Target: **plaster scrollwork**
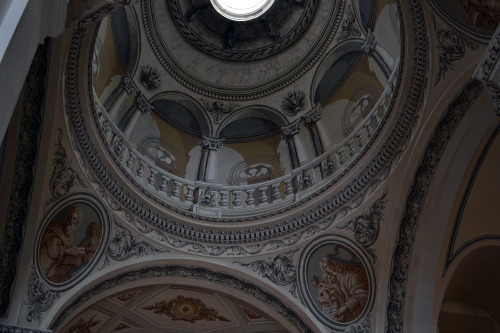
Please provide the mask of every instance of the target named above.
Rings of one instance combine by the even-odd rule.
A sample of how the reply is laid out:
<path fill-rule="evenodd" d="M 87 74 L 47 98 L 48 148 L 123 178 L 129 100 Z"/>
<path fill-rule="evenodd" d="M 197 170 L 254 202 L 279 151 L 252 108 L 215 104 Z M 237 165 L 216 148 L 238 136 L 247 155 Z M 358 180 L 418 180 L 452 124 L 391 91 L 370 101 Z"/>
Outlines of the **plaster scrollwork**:
<path fill-rule="evenodd" d="M 145 241 L 140 240 L 139 236 L 135 236 L 127 229 L 113 216 L 113 222 L 116 227 L 116 231 L 115 234 L 110 241 L 106 254 L 105 261 L 100 269 L 109 264 L 109 260 L 110 258 L 116 261 L 124 261 L 134 256 L 137 257 L 141 257 L 147 255 L 169 252 L 166 248 L 157 248 Z"/>
<path fill-rule="evenodd" d="M 304 169 L 301 175 L 298 183 L 299 187 L 299 190 L 305 190 L 309 188 L 315 184 L 315 180 L 314 178 L 313 171 L 307 171 Z"/>
<path fill-rule="evenodd" d="M 200 199 L 199 202 L 202 206 L 209 207 L 214 207 L 216 206 L 215 197 L 215 192 L 210 189 L 212 188 L 208 187 L 207 187 L 205 191 L 200 195 Z"/>
<path fill-rule="evenodd" d="M 362 33 L 361 34 L 361 29 L 359 25 L 356 20 L 356 18 L 351 5 L 349 5 L 347 9 L 347 14 L 345 19 L 344 20 L 340 29 L 340 32 L 337 38 L 337 42 L 340 42 L 348 38 L 353 37 L 360 37 Z"/>
<path fill-rule="evenodd" d="M 203 99 L 203 104 L 206 110 L 210 115 L 212 119 L 215 124 L 219 124 L 222 120 L 224 116 L 234 111 L 240 105 L 235 103 L 229 102 L 230 103 L 225 103 L 221 101 L 209 101 Z"/>
<path fill-rule="evenodd" d="M 474 43 L 469 41 L 451 29 L 447 29 L 441 28 L 433 15 L 431 13 L 431 19 L 437 40 L 437 47 L 439 52 L 438 61 L 439 69 L 434 81 L 434 87 L 439 83 L 441 79 L 445 79 L 445 74 L 454 68 L 454 62 L 463 58 L 467 47 L 473 50 L 477 49 L 478 46 Z"/>
<path fill-rule="evenodd" d="M 369 208 L 360 215 L 350 220 L 340 223 L 336 228 L 350 230 L 354 232 L 355 239 L 360 245 L 364 247 L 367 252 L 371 254 L 373 261 L 375 261 L 375 250 L 370 248 L 376 241 L 378 239 L 380 227 L 380 223 L 383 219 L 383 213 L 385 208 L 387 189 L 386 189 L 380 198 L 375 201 Z"/>
<path fill-rule="evenodd" d="M 52 196 L 45 205 L 47 205 L 67 195 L 72 187 L 78 185 L 86 187 L 84 180 L 80 176 L 77 171 L 70 166 L 72 160 L 68 157 L 62 144 L 63 132 L 60 127 L 58 130 L 58 140 L 55 147 L 54 157 L 52 161 L 53 169 L 50 180 L 50 192 Z"/>
<path fill-rule="evenodd" d="M 40 322 L 42 315 L 42 313 L 47 311 L 51 307 L 54 302 L 59 296 L 59 292 L 50 290 L 49 285 L 42 279 L 38 275 L 34 270 L 31 275 L 28 283 L 27 294 L 27 300 L 25 303 L 28 307 L 28 312 L 26 318 L 30 323 L 34 320 Z"/>
<path fill-rule="evenodd" d="M 12 290 L 17 273 L 20 253 L 23 243 L 25 228 L 35 174 L 37 153 L 40 137 L 44 106 L 46 87 L 46 78 L 48 66 L 49 43 L 39 45 L 26 78 L 26 87 L 23 99 L 23 111 L 19 134 L 18 146 L 15 158 L 15 162 L 8 208 L 5 222 L 0 261 L 0 318 L 7 315 L 10 303 Z M 2 187 L 2 191 L 7 190 Z"/>
<path fill-rule="evenodd" d="M 280 254 L 273 258 L 269 257 L 265 259 L 258 260 L 246 263 L 240 260 L 237 260 L 233 262 L 252 270 L 262 276 L 268 279 L 272 282 L 278 285 L 283 286 L 291 285 L 290 293 L 295 297 L 298 297 L 296 289 L 296 282 L 297 266 L 293 262 L 294 256 L 298 249 L 297 247 L 286 252 Z"/>
<path fill-rule="evenodd" d="M 287 115 L 291 116 L 295 116 L 299 112 L 303 110 L 305 106 L 305 93 L 300 90 L 294 90 L 287 93 L 283 99 L 281 103 L 281 108 Z"/>
<path fill-rule="evenodd" d="M 161 79 L 158 71 L 155 67 L 148 65 L 144 65 L 143 67 L 142 65 L 140 77 L 141 83 L 145 88 L 150 89 L 150 90 L 159 88 L 161 85 Z"/>
<path fill-rule="evenodd" d="M 114 136 L 111 146 L 112 148 L 117 157 L 120 161 L 124 159 L 126 149 L 125 145 L 123 143 L 123 139 L 122 139 L 117 136 L 115 138 Z"/>

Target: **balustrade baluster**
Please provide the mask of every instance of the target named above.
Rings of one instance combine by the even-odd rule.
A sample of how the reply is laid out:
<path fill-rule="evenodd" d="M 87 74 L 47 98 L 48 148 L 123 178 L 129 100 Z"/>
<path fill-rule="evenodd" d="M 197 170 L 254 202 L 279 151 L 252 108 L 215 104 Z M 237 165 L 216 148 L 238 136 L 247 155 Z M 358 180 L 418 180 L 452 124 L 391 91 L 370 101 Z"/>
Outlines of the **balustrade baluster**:
<path fill-rule="evenodd" d="M 253 194 L 255 190 L 253 189 L 246 189 L 245 191 L 247 195 L 247 197 L 246 201 L 247 207 L 253 207 L 255 202 L 255 199 L 253 198 Z"/>

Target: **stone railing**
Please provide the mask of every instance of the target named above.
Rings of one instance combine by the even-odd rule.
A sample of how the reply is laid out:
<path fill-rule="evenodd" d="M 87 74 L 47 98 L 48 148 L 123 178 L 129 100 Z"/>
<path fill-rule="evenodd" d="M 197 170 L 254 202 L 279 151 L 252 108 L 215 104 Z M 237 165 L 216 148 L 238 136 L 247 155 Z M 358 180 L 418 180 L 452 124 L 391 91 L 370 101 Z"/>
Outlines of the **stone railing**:
<path fill-rule="evenodd" d="M 134 146 L 110 118 L 106 109 L 102 106 L 94 92 L 94 102 L 100 131 L 104 138 L 110 152 L 121 167 L 122 171 L 148 191 L 172 206 L 202 215 L 214 217 L 222 217 L 241 216 L 275 210 L 294 202 L 306 198 L 344 171 L 359 156 L 366 144 L 374 135 L 388 110 L 395 86 L 397 69 L 397 64 L 390 77 L 386 88 L 375 105 L 359 126 L 339 145 L 335 145 L 325 152 L 287 175 L 264 182 L 248 185 L 234 186 L 215 184 L 198 181 L 191 181 L 174 175 L 155 165 L 153 161 L 136 150 Z"/>

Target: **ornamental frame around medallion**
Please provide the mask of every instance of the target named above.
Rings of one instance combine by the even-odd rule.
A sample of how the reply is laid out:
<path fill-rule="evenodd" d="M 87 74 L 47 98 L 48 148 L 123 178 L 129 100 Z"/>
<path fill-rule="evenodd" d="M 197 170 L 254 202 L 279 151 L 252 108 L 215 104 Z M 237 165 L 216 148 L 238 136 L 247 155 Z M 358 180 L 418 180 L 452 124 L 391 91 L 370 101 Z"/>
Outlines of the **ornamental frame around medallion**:
<path fill-rule="evenodd" d="M 86 193 L 75 193 L 61 200 L 45 214 L 37 234 L 34 249 L 35 266 L 38 273 L 48 284 L 51 290 L 58 291 L 63 291 L 71 288 L 85 278 L 95 266 L 107 247 L 107 242 L 109 238 L 109 215 L 104 207 L 96 197 Z M 72 221 L 72 215 L 75 221 L 73 227 L 67 227 Z M 62 247 L 69 252 L 59 250 Z"/>
<path fill-rule="evenodd" d="M 303 251 L 300 258 L 298 279 L 301 298 L 314 315 L 324 324 L 333 329 L 344 329 L 354 323 L 362 321 L 370 312 L 374 302 L 376 289 L 375 274 L 367 253 L 353 241 L 340 235 L 323 235 L 311 242 Z M 340 295 L 350 294 L 355 289 L 356 298 L 346 302 L 348 297 L 341 299 Z M 343 270 L 336 275 L 331 270 L 336 266 Z M 345 312 L 341 315 L 339 311 L 343 306 L 347 306 Z M 320 296 L 320 289 L 328 296 Z M 324 305 L 329 296 L 330 305 Z M 321 267 L 323 262 L 327 267 Z M 352 308 L 354 303 L 357 308 Z M 340 294 L 335 296 L 336 291 Z"/>

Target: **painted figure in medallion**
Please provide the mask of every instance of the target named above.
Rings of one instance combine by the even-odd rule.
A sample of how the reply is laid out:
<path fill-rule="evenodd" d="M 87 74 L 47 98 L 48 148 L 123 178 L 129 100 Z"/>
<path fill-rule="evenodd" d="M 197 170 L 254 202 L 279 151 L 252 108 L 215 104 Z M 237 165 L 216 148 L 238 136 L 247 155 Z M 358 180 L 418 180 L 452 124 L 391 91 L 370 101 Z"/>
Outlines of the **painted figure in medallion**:
<path fill-rule="evenodd" d="M 53 216 L 41 235 L 38 255 L 40 271 L 49 282 L 56 283 L 64 283 L 81 273 L 94 257 L 100 245 L 103 233 L 99 215 L 95 209 L 86 203 L 79 203 L 66 206 Z"/>
<path fill-rule="evenodd" d="M 40 252 L 39 256 L 41 271 L 47 279 L 55 283 L 61 283 L 68 280 L 74 266 L 80 266 L 85 252 L 84 248 L 74 247 L 73 233 L 83 220 L 83 213 L 81 209 L 77 207 L 71 207 L 68 212 L 64 223 L 53 221 L 48 225 L 43 234 L 40 245 Z"/>
<path fill-rule="evenodd" d="M 321 259 L 319 264 L 322 272 L 321 280 L 317 276 L 313 276 L 311 283 L 318 289 L 318 302 L 322 307 L 325 315 L 332 320 L 343 323 L 353 321 L 361 315 L 368 301 L 369 287 L 369 283 L 365 268 L 360 263 L 356 262 L 356 258 L 355 254 L 338 244 L 333 244 L 333 251 Z M 346 262 L 339 261 L 336 255 L 340 249 L 351 253 L 351 260 Z"/>

